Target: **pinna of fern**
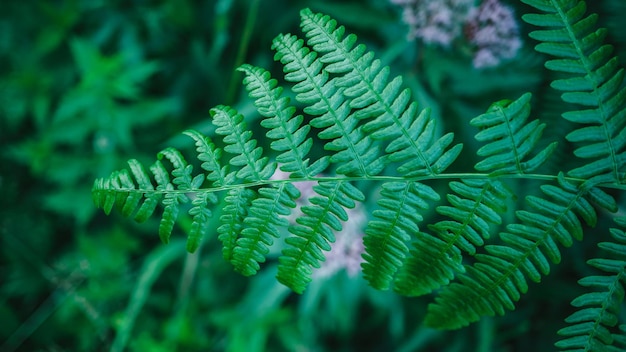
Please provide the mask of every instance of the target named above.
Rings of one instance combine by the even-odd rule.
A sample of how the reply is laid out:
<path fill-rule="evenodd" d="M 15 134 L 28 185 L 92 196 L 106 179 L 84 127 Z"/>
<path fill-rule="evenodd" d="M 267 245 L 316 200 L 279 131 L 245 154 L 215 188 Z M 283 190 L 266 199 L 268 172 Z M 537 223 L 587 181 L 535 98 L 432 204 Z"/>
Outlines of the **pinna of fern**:
<path fill-rule="evenodd" d="M 555 344 L 563 351 L 583 350 L 588 351 L 616 351 L 620 350 L 614 345 L 616 339 L 620 340 L 615 330 L 611 331 L 619 322 L 619 314 L 625 293 L 626 277 L 626 234 L 624 230 L 626 226 L 626 218 L 622 217 L 614 219 L 620 227 L 610 229 L 613 242 L 600 242 L 597 246 L 613 257 L 607 257 L 592 259 L 586 262 L 591 266 L 606 274 L 602 276 L 594 275 L 579 280 L 579 285 L 593 289 L 593 291 L 585 293 L 574 299 L 571 304 L 580 309 L 564 320 L 570 325 L 557 332 L 564 338 Z"/>
<path fill-rule="evenodd" d="M 567 140 L 581 145 L 573 153 L 578 157 L 590 161 L 568 172 L 570 176 L 585 179 L 600 177 L 607 183 L 621 184 L 626 179 L 626 88 L 623 84 L 625 72 L 614 55 L 612 46 L 603 42 L 607 35 L 607 29 L 597 27 L 598 16 L 596 14 L 586 15 L 586 2 L 578 0 L 522 0 L 544 13 L 538 14 L 527 14 L 522 17 L 527 23 L 543 28 L 530 33 L 530 37 L 540 41 L 535 50 L 555 57 L 544 64 L 548 69 L 563 73 L 566 77 L 552 82 L 552 87 L 563 92 L 562 99 L 567 102 L 581 105 L 585 109 L 565 112 L 562 117 L 582 126 L 566 135 Z"/>

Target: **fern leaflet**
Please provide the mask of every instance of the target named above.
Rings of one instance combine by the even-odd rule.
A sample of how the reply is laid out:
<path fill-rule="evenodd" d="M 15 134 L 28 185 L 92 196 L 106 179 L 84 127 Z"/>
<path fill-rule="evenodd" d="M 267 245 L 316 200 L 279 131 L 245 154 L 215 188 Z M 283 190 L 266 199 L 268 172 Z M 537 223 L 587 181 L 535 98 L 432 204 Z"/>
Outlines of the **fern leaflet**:
<path fill-rule="evenodd" d="M 478 156 L 487 157 L 475 165 L 476 169 L 480 171 L 489 171 L 499 173 L 524 173 L 534 171 L 546 161 L 556 147 L 555 141 L 542 150 L 529 160 L 525 160 L 536 147 L 545 126 L 537 120 L 525 123 L 530 113 L 530 103 L 531 96 L 528 92 L 514 102 L 503 101 L 492 104 L 487 113 L 481 115 L 471 120 L 470 124 L 481 129 L 475 138 L 479 141 L 490 141 L 477 151 Z"/>

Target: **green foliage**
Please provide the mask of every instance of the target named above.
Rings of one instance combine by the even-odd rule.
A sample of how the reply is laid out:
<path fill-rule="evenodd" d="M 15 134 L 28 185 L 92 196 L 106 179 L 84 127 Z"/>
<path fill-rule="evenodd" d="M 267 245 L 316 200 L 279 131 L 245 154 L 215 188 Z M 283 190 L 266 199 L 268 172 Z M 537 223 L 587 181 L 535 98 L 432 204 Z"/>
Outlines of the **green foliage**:
<path fill-rule="evenodd" d="M 364 45 L 352 48 L 356 39 L 353 34 L 343 38 L 344 27 L 337 27 L 334 19 L 307 11 L 302 11 L 302 27 L 309 38 L 308 43 L 313 49 L 304 46 L 303 41 L 292 35 L 279 36 L 273 41 L 277 59 L 285 65 L 286 80 L 295 83 L 293 89 L 299 102 L 307 105 L 303 112 L 314 116 L 309 125 L 320 130 L 318 138 L 331 140 L 324 147 L 333 154 L 321 157 L 310 165 L 304 159 L 311 144 L 304 145 L 309 128 L 301 129 L 302 116 L 293 118 L 294 108 L 288 107 L 267 71 L 246 64 L 240 69 L 247 74 L 245 84 L 265 120 L 261 124 L 270 130 L 266 137 L 277 140 L 270 146 L 283 153 L 278 158 L 289 162 L 281 171 L 297 173 L 290 178 L 294 181 L 308 181 L 330 164 L 338 164 L 336 172 L 344 176 L 373 178 L 389 165 L 397 165 L 398 174 L 409 177 L 439 174 L 446 169 L 460 153 L 460 145 L 450 148 L 452 133 L 436 139 L 434 132 L 434 122 L 426 112 L 419 113 L 415 102 L 409 104 L 410 93 L 407 89 L 400 91 L 400 77 L 387 83 L 389 69 L 373 59 L 373 52 L 363 55 Z M 274 237 L 279 237 L 274 225 L 287 225 L 278 215 L 287 215 L 300 195 L 291 184 L 273 187 L 270 179 L 277 167 L 265 157 L 243 122 L 243 116 L 230 107 L 219 106 L 211 110 L 216 134 L 223 136 L 224 151 L 234 156 L 228 160 L 232 170 L 224 176 L 232 188 L 227 197 L 219 236 L 224 244 L 225 258 L 231 261 L 237 270 L 248 276 L 257 272 L 259 262 L 263 262 Z M 322 250 L 328 251 L 335 240 L 333 232 L 342 230 L 341 221 L 349 220 L 344 208 L 354 208 L 354 201 L 364 201 L 364 194 L 348 182 L 319 182 L 313 189 L 320 197 L 311 197 L 312 206 L 301 207 L 304 215 L 289 230 L 295 237 L 287 239 L 277 278 L 298 293 L 303 291 L 312 273 L 311 268 L 318 268 L 324 259 Z M 164 207 L 159 233 L 164 242 L 168 241 L 179 206 L 185 200 L 180 192 L 166 192 L 172 190 L 195 192 L 196 188 L 191 186 L 191 168 L 181 161 L 178 153 L 166 148 L 166 155 L 173 165 L 173 185 L 161 171 L 160 162 L 151 167 L 158 185 L 156 191 L 165 191 Z M 107 204 L 105 211 L 109 211 L 115 201 L 128 217 L 138 204 L 137 195 L 154 193 L 155 186 L 136 187 L 123 172 L 113 174 L 111 178 L 97 180 L 93 190 L 96 204 Z M 409 182 L 383 184 L 383 195 L 389 196 L 378 201 L 380 205 L 393 211 L 414 212 L 413 205 L 424 203 L 422 193 L 429 192 L 428 200 L 436 200 L 439 196 L 427 186 Z M 389 281 L 398 266 L 389 268 L 389 261 L 398 261 L 405 253 L 392 253 L 382 266 L 372 265 L 364 270 L 371 281 Z M 383 221 L 370 225 L 391 229 L 393 237 L 408 237 L 411 229 L 403 234 L 395 233 L 398 215 L 375 210 L 374 215 Z M 371 228 L 372 237 L 366 244 L 380 251 L 388 237 Z M 408 189 L 409 199 L 394 199 L 397 187 Z M 246 183 L 271 186 L 257 191 L 248 189 Z M 372 119 L 367 124 L 359 125 L 359 120 Z M 386 156 L 381 156 L 381 145 L 385 145 Z M 201 174 L 196 176 L 198 186 L 202 183 Z M 154 196 L 145 196 L 150 205 Z M 339 75 L 329 80 L 329 72 Z M 209 162 L 219 164 L 219 159 L 215 158 Z M 382 250 L 383 257 L 391 248 Z M 142 181 L 150 177 L 143 173 Z M 404 205 L 398 207 L 389 201 Z"/>
<path fill-rule="evenodd" d="M 623 125 L 625 111 L 626 89 L 622 87 L 624 76 L 624 69 L 619 67 L 618 58 L 612 55 L 613 47 L 603 42 L 607 33 L 606 29 L 596 27 L 598 16 L 594 14 L 586 15 L 586 3 L 582 1 L 566 1 L 547 4 L 542 1 L 523 1 L 547 13 L 543 14 L 528 14 L 523 17 L 527 22 L 547 29 L 530 32 L 531 37 L 542 42 L 536 46 L 536 50 L 557 57 L 545 63 L 548 69 L 571 74 L 565 78 L 552 81 L 552 88 L 565 92 L 561 96 L 564 101 L 585 106 L 584 110 L 569 111 L 563 114 L 563 118 L 583 126 L 567 134 L 568 141 L 583 144 L 574 151 L 576 157 L 593 160 L 568 172 L 570 176 L 588 179 L 594 177 L 600 177 L 609 182 L 623 182 L 625 176 L 623 171 L 625 160 L 626 129 Z"/>
<path fill-rule="evenodd" d="M 476 70 L 470 61 L 478 48 L 466 40 L 476 29 L 466 25 L 462 37 L 446 48 L 407 40 L 402 6 L 379 0 L 252 0 L 181 0 L 133 3 L 35 0 L 31 2 L 5 1 L 0 12 L 0 263 L 0 316 L 0 350 L 257 351 L 331 350 L 544 351 L 560 350 L 617 351 L 626 347 L 623 305 L 625 156 L 624 73 L 623 1 L 531 0 L 519 2 L 500 0 L 515 9 L 524 43 L 517 56 L 496 67 Z M 301 8 L 301 35 L 274 33 L 296 33 Z M 109 215 L 98 214 L 91 198 Z M 154 241 L 157 233 L 166 246 Z M 120 215 L 137 221 L 120 221 Z"/>
<path fill-rule="evenodd" d="M 560 247 L 570 247 L 583 238 L 585 226 L 595 227 L 599 219 L 594 205 L 613 213 L 619 206 L 607 188 L 625 189 L 626 131 L 623 74 L 604 39 L 606 31 L 595 27 L 597 16 L 585 16 L 585 3 L 581 1 L 524 1 L 546 14 L 526 14 L 525 21 L 546 28 L 529 33 L 531 37 L 542 42 L 535 49 L 557 57 L 546 62 L 546 68 L 569 74 L 552 82 L 552 88 L 563 91 L 562 100 L 584 107 L 563 113 L 563 118 L 577 125 L 565 138 L 579 145 L 573 152 L 579 164 L 566 173 L 539 173 L 557 147 L 557 142 L 541 136 L 547 124 L 531 118 L 531 93 L 526 93 L 514 101 L 499 101 L 469 123 L 480 130 L 474 137 L 483 144 L 477 151 L 476 173 L 445 173 L 461 154 L 461 144 L 453 144 L 453 133 L 438 136 L 435 122 L 428 109 L 420 110 L 400 77 L 390 78 L 390 70 L 332 18 L 306 9 L 301 12 L 301 25 L 306 41 L 291 34 L 277 36 L 271 45 L 305 117 L 299 114 L 268 71 L 248 64 L 241 66 L 245 86 L 262 119 L 281 171 L 290 175 L 286 180 L 272 178 L 277 166 L 257 144 L 243 122 L 243 116 L 230 107 L 219 106 L 211 110 L 212 121 L 225 146 L 221 150 L 199 132 L 187 132 L 196 140 L 207 178 L 216 182 L 202 189 L 202 173 L 191 182 L 191 167 L 173 161 L 174 184 L 157 182 L 156 190 L 143 176 L 135 183 L 119 180 L 123 172 L 96 181 L 92 192 L 98 206 L 115 202 L 127 217 L 137 207 L 139 194 L 150 203 L 156 194 L 165 193 L 163 220 L 170 224 L 185 195 L 192 198 L 225 193 L 219 234 L 225 257 L 244 275 L 256 274 L 277 238 L 284 237 L 284 248 L 279 258 L 277 280 L 301 294 L 329 250 L 357 202 L 365 202 L 371 184 L 379 186 L 376 204 L 365 229 L 363 275 L 372 287 L 385 290 L 392 287 L 402 295 L 418 296 L 441 290 L 426 312 L 425 325 L 441 329 L 458 329 L 487 316 L 505 315 L 529 289 L 529 280 L 538 284 L 563 257 Z M 624 294 L 611 288 L 609 298 L 602 296 L 603 310 L 612 313 L 610 321 L 586 311 L 567 319 L 571 322 L 586 322 L 590 316 L 601 324 L 573 326 L 560 332 L 574 337 L 556 345 L 569 348 L 578 344 L 580 334 L 610 345 L 613 339 L 603 326 L 616 326 L 616 313 Z M 514 210 L 515 217 L 505 224 L 502 218 L 513 198 L 507 182 L 518 179 L 539 183 L 540 194 L 527 194 L 524 206 Z M 429 234 L 419 227 L 428 208 L 444 194 L 423 182 L 458 177 L 449 184 L 448 204 L 435 207 L 444 219 L 428 225 Z M 315 180 L 314 196 L 304 196 L 310 204 L 299 207 L 302 213 L 290 227 L 285 217 L 290 215 L 301 195 L 294 185 Z M 322 156 L 311 157 L 313 129 L 325 144 Z M 575 301 L 580 305 L 597 304 L 596 294 L 585 294 Z M 621 264 L 601 258 L 592 265 L 607 270 Z M 231 155 L 228 166 L 221 167 L 222 150 Z M 488 243 L 500 225 L 499 243 Z M 165 155 L 179 155 L 167 148 Z M 279 228 L 288 228 L 287 236 Z"/>

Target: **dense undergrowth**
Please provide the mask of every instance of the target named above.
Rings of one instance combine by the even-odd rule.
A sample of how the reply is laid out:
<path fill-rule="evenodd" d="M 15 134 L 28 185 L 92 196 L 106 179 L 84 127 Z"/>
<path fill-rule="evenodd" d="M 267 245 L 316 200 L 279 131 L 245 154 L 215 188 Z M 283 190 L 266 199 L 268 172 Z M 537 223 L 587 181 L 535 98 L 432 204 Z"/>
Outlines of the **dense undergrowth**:
<path fill-rule="evenodd" d="M 538 28 L 521 21 L 521 14 L 534 12 L 530 7 L 513 1 L 523 45 L 515 57 L 495 67 L 476 69 L 464 44 L 445 48 L 407 40 L 400 8 L 384 1 L 271 1 L 218 0 L 205 2 L 181 0 L 159 4 L 136 2 L 131 5 L 85 1 L 38 2 L 28 7 L 17 1 L 7 2 L 0 18 L 1 33 L 0 119 L 1 161 L 2 306 L 1 349 L 11 350 L 233 350 L 330 350 L 551 351 L 560 337 L 555 333 L 568 325 L 562 320 L 578 310 L 569 303 L 589 291 L 576 280 L 602 274 L 609 264 L 597 259 L 590 267 L 584 262 L 624 248 L 597 242 L 619 242 L 623 234 L 607 211 L 599 211 L 597 225 L 562 253 L 561 262 L 528 291 L 504 317 L 486 318 L 459 331 L 445 332 L 422 326 L 432 296 L 409 298 L 371 288 L 351 262 L 326 259 L 339 266 L 316 275 L 301 296 L 276 281 L 281 248 L 270 247 L 267 261 L 257 275 L 246 279 L 232 272 L 216 230 L 224 211 L 217 207 L 194 254 L 185 253 L 185 235 L 194 232 L 194 219 L 181 211 L 171 230 L 170 245 L 164 246 L 154 240 L 160 222 L 157 216 L 140 225 L 124 220 L 114 211 L 109 219 L 96 212 L 89 193 L 94 178 L 105 177 L 132 158 L 151 166 L 156 152 L 171 147 L 192 152 L 188 138 L 178 133 L 190 128 L 212 137 L 220 135 L 209 119 L 209 110 L 219 104 L 229 104 L 243 114 L 260 147 L 271 149 L 256 109 L 241 83 L 244 73 L 234 70 L 245 62 L 268 69 L 274 78 L 283 77 L 281 64 L 272 61 L 271 44 L 277 33 L 298 33 L 299 11 L 305 7 L 328 14 L 354 32 L 394 75 L 402 75 L 420 109 L 428 106 L 438 136 L 451 131 L 464 151 L 476 151 L 486 143 L 473 137 L 479 131 L 469 123 L 500 99 L 529 99 L 523 93 L 532 92 L 532 117 L 545 123 L 543 135 L 560 143 L 542 169 L 547 176 L 574 169 L 572 154 L 577 146 L 563 137 L 576 127 L 559 116 L 576 105 L 561 102 L 560 93 L 549 85 L 563 74 L 544 69 L 545 56 L 534 51 L 528 33 Z M 609 29 L 606 41 L 614 45 L 622 68 L 626 40 L 620 28 L 626 6 L 616 0 L 589 2 L 589 12 L 600 13 L 600 25 Z M 507 210 L 499 214 L 502 224 L 515 222 L 514 210 L 523 205 L 525 195 L 542 195 L 532 177 L 526 182 L 508 183 Z M 369 193 L 360 208 L 346 214 L 354 223 L 352 243 L 368 231 L 358 212 L 370 216 L 377 209 L 375 193 Z M 447 212 L 435 213 L 437 203 L 424 211 L 421 229 L 436 232 L 446 228 L 444 223 L 427 228 Z M 467 172 L 483 157 L 469 152 L 450 166 L 448 173 Z M 445 197 L 450 179 L 431 177 L 428 187 Z M 313 139 L 312 161 L 323 156 L 324 137 Z M 623 191 L 608 188 L 620 213 L 623 209 Z M 346 257 L 361 252 L 344 244 Z M 502 245 L 495 234 L 487 244 Z M 366 272 L 365 278 L 376 286 L 377 279 Z M 461 183 L 450 187 L 463 196 Z M 535 151 L 552 149 L 547 142 Z"/>

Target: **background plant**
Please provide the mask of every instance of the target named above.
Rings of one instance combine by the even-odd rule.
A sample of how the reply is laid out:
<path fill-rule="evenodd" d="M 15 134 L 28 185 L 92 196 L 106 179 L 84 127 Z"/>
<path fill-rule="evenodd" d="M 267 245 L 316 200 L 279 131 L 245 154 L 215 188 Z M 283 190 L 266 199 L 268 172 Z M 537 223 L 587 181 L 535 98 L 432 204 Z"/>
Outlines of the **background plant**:
<path fill-rule="evenodd" d="M 534 91 L 536 116 L 547 122 L 564 107 L 546 85 L 554 78 L 528 43 L 513 61 L 491 70 L 474 70 L 470 56 L 405 41 L 398 8 L 382 2 L 335 2 L 313 1 L 277 2 L 271 6 L 254 2 L 220 1 L 201 3 L 180 1 L 174 5 L 151 6 L 137 2 L 130 12 L 126 6 L 83 2 L 63 2 L 61 8 L 38 4 L 35 12 L 18 2 L 8 4 L 2 23 L 4 30 L 2 91 L 3 191 L 3 303 L 5 347 L 68 349 L 126 348 L 139 350 L 156 349 L 287 349 L 375 348 L 461 350 L 471 345 L 474 350 L 551 349 L 571 299 L 583 291 L 574 281 L 590 272 L 583 259 L 601 257 L 589 238 L 573 245 L 570 256 L 526 296 L 517 311 L 502 318 L 482 320 L 480 324 L 450 335 L 420 327 L 427 299 L 406 300 L 367 288 L 361 279 L 345 280 L 341 273 L 326 280 L 314 281 L 303 297 L 295 297 L 275 282 L 271 265 L 251 280 L 238 278 L 222 261 L 221 247 L 210 234 L 197 255 L 185 256 L 179 235 L 189 231 L 190 219 L 180 219 L 169 247 L 161 247 L 153 240 L 157 222 L 142 226 L 95 216 L 88 193 L 93 176 L 104 176 L 132 157 L 148 162 L 165 145 L 183 148 L 188 142 L 173 136 L 190 127 L 211 134 L 207 110 L 218 103 L 230 103 L 255 120 L 251 103 L 239 89 L 241 77 L 233 69 L 244 61 L 280 70 L 270 62 L 267 48 L 276 33 L 297 31 L 298 11 L 306 6 L 331 15 L 350 28 L 397 73 L 402 73 L 421 106 L 429 106 L 445 131 L 453 130 L 468 149 L 475 145 L 474 131 L 465 130 L 468 118 L 481 114 L 495 100 L 520 96 L 524 91 Z M 618 23 L 619 0 L 588 4 L 601 15 L 618 50 L 622 50 Z M 547 125 L 546 135 L 570 128 L 560 121 Z M 600 221 L 596 231 L 605 234 L 615 225 Z M 284 8 L 283 21 L 277 21 L 271 8 Z M 528 11 L 524 5 L 514 4 L 520 14 Z M 93 107 L 93 101 L 107 105 L 107 109 Z"/>

